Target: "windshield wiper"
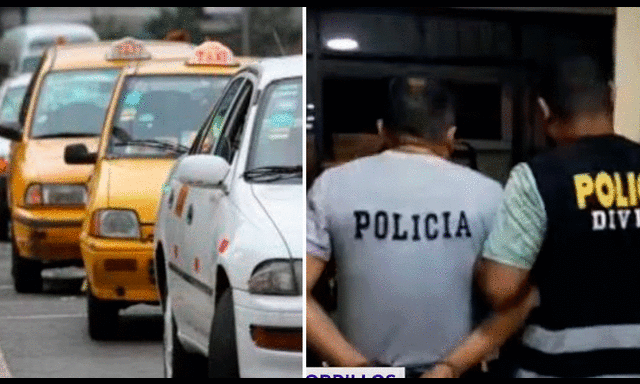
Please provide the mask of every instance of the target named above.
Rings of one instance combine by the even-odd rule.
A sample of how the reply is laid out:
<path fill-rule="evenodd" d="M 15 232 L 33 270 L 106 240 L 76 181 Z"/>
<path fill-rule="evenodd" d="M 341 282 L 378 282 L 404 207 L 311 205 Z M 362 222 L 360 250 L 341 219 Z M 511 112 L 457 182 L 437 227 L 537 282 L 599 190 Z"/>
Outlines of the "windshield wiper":
<path fill-rule="evenodd" d="M 45 134 L 37 136 L 32 136 L 33 139 L 50 138 L 65 138 L 86 137 L 91 137 L 100 136 L 98 135 L 100 134 L 84 132 L 86 133 L 75 133 L 66 132 L 62 133 L 59 133 Z"/>
<path fill-rule="evenodd" d="M 115 146 L 129 146 L 127 145 L 145 146 L 155 148 L 170 150 L 177 153 L 186 153 L 190 148 L 180 144 L 150 139 L 146 139 L 144 140 L 129 140 L 112 144 Z"/>
<path fill-rule="evenodd" d="M 297 166 L 270 166 L 260 167 L 248 170 L 241 175 L 247 180 L 261 181 L 266 182 L 293 178 L 302 177 L 302 164 Z"/>

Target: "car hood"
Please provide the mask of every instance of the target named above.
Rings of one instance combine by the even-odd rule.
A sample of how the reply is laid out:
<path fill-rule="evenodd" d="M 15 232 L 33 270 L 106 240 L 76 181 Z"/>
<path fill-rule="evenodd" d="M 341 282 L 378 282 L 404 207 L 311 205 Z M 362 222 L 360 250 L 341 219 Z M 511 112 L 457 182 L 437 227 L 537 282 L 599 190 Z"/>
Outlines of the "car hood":
<path fill-rule="evenodd" d="M 108 170 L 108 204 L 110 208 L 134 209 L 137 213 L 142 224 L 153 224 L 156 220 L 157 208 L 161 195 L 161 188 L 166 178 L 176 159 L 120 159 L 109 161 Z"/>
<path fill-rule="evenodd" d="M 276 184 L 253 184 L 251 188 L 255 197 L 273 222 L 277 229 L 280 235 L 286 243 L 289 250 L 293 258 L 303 258 L 304 253 L 303 246 L 305 208 L 304 205 L 304 190 L 301 184 L 292 185 Z"/>
<path fill-rule="evenodd" d="M 33 176 L 33 178 L 41 182 L 60 183 L 85 183 L 88 179 L 94 169 L 94 165 L 75 165 L 65 163 L 64 158 L 65 147 L 69 145 L 78 144 L 83 144 L 87 146 L 89 152 L 95 152 L 100 138 L 92 137 L 93 138 L 33 139 L 28 141 L 25 145 L 24 152 L 24 156 L 22 168 L 24 172 Z"/>

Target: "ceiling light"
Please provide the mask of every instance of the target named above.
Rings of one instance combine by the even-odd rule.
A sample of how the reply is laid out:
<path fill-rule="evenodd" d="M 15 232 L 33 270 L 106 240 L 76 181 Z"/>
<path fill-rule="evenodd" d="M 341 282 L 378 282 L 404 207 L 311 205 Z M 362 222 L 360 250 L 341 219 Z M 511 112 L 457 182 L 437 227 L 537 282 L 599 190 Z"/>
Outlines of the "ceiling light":
<path fill-rule="evenodd" d="M 353 51 L 358 49 L 359 45 L 357 41 L 351 38 L 334 38 L 326 41 L 326 46 L 334 50 L 343 51 Z"/>

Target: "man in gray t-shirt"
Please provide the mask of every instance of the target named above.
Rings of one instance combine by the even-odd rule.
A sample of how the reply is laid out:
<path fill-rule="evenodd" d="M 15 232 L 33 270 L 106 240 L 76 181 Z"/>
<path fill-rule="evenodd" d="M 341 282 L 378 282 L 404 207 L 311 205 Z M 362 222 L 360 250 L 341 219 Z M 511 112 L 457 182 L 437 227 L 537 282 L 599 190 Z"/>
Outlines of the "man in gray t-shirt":
<path fill-rule="evenodd" d="M 449 161 L 453 148 L 453 113 L 449 93 L 433 79 L 403 78 L 391 81 L 391 114 L 384 120 L 391 123 L 387 131 L 397 145 L 381 154 L 363 158 L 326 171 L 318 177 L 308 194 L 307 221 L 307 339 L 311 347 L 331 364 L 339 366 L 364 366 L 374 364 L 425 368 L 441 359 L 469 333 L 472 325 L 471 302 L 474 266 L 492 224 L 502 192 L 500 184 L 477 172 Z M 335 258 L 337 274 L 337 308 L 334 319 L 328 316 L 313 297 L 311 291 L 331 257 Z"/>

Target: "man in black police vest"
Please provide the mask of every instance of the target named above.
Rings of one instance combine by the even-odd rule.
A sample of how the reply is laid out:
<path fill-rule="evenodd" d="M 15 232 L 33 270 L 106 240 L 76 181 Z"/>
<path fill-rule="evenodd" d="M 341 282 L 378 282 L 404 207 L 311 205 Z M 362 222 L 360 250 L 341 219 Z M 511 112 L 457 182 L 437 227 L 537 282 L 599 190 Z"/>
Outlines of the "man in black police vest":
<path fill-rule="evenodd" d="M 514 167 L 508 181 L 495 225 L 484 247 L 480 283 L 495 309 L 503 309 L 515 302 L 534 284 L 539 288 L 539 307 L 533 311 L 524 334 L 517 377 L 571 377 L 640 376 L 640 145 L 614 134 L 612 100 L 607 82 L 594 61 L 586 56 L 560 60 L 541 82 L 538 102 L 545 115 L 547 134 L 559 145 L 555 149 Z"/>

